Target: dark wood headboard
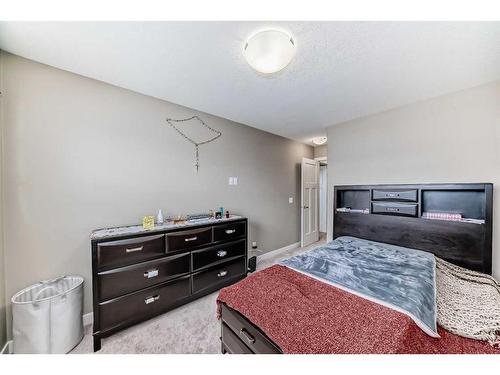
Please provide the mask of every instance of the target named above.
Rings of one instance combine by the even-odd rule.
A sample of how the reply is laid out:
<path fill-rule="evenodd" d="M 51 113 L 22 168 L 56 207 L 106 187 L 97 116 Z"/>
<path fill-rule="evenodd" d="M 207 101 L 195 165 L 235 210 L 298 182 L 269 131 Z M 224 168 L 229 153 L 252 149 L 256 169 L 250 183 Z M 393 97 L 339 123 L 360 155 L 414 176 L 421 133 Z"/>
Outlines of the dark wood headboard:
<path fill-rule="evenodd" d="M 493 185 L 489 183 L 468 184 L 380 185 L 359 185 L 335 186 L 334 193 L 333 238 L 341 236 L 351 236 L 430 252 L 443 259 L 466 268 L 492 274 L 492 225 Z"/>

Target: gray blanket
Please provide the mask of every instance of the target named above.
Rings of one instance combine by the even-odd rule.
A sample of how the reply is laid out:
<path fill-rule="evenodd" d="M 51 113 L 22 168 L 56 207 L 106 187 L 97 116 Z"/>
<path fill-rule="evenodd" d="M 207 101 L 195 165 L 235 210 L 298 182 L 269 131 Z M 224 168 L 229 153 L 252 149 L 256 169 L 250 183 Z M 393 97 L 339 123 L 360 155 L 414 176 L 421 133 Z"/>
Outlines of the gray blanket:
<path fill-rule="evenodd" d="M 423 330 L 432 337 L 438 337 L 436 319 L 435 259 L 433 254 L 422 251 L 350 237 L 339 237 L 332 242 L 299 255 L 283 260 L 281 264 L 312 277 L 372 301 L 406 314 Z"/>

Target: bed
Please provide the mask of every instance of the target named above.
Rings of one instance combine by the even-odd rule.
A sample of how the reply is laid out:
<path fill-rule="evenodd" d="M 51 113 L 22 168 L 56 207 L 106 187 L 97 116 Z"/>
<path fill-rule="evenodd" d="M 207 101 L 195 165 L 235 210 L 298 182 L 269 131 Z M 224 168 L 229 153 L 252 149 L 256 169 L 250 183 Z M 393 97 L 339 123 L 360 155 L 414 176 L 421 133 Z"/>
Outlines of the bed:
<path fill-rule="evenodd" d="M 431 323 L 424 327 L 413 314 L 422 305 L 430 305 L 428 314 L 432 315 L 432 304 L 428 303 L 432 295 L 418 295 L 421 290 L 435 282 L 431 274 L 433 254 L 457 265 L 487 274 L 491 273 L 491 224 L 492 184 L 433 184 L 429 185 L 388 185 L 338 186 L 334 192 L 334 241 L 299 258 L 288 260 L 258 272 L 231 287 L 221 290 L 218 299 L 218 313 L 221 320 L 221 353 L 302 353 L 329 354 L 396 353 L 445 354 L 449 353 L 500 354 L 500 350 L 485 342 L 459 336 Z M 394 303 L 398 290 L 388 292 L 389 288 L 402 281 L 387 280 L 386 276 L 395 273 L 403 276 L 403 287 L 416 301 L 413 307 L 400 309 Z M 426 219 L 421 216 L 433 207 L 450 210 L 459 206 L 465 220 L 459 221 Z M 320 272 L 325 257 L 332 256 L 330 264 L 338 266 L 332 273 L 343 277 L 332 280 Z M 367 269 L 378 272 L 377 280 L 358 270 L 360 247 L 363 252 Z M 402 207 L 402 211 L 375 212 L 374 203 L 388 203 L 388 207 Z M 414 216 L 408 216 L 403 199 L 413 199 Z M 379 249 L 389 249 L 392 253 L 378 263 Z M 339 250 L 354 249 L 347 258 L 338 260 Z M 354 278 L 359 285 L 352 287 L 352 277 L 345 278 L 345 274 L 362 276 Z M 416 280 L 424 283 L 411 290 L 411 284 Z M 414 275 L 409 275 L 405 270 L 416 267 Z M 407 263 L 409 253 L 414 255 L 413 263 Z M 401 252 L 399 259 L 394 257 L 394 252 Z M 419 267 L 428 261 L 427 269 Z M 468 221 L 473 213 L 475 221 Z M 419 316 L 421 323 L 427 318 Z M 321 265 L 313 265 L 317 259 Z"/>

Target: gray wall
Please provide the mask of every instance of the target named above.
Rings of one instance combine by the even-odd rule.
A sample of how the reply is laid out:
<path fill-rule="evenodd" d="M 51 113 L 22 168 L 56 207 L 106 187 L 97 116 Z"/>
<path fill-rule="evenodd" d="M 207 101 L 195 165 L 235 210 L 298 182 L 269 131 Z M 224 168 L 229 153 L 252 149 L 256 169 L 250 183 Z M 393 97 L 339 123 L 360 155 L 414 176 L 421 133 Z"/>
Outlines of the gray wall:
<path fill-rule="evenodd" d="M 4 256 L 3 247 L 0 243 L 0 351 L 4 347 L 6 340 L 7 335 L 6 330 L 6 309 L 5 288 L 5 284 L 4 261 Z"/>
<path fill-rule="evenodd" d="M 312 147 L 207 114 L 199 114 L 207 123 L 224 132 L 218 141 L 200 147 L 201 164 L 199 174 L 194 174 L 194 148 L 165 124 L 165 117 L 185 118 L 199 112 L 33 62 L 7 53 L 2 53 L 4 117 L 4 150 L 3 155 L 5 232 L 6 294 L 8 298 L 18 290 L 36 281 L 65 274 L 79 274 L 85 277 L 85 312 L 91 311 L 90 275 L 91 271 L 89 234 L 93 229 L 141 222 L 143 215 L 154 214 L 161 207 L 166 215 L 200 212 L 221 206 L 249 218 L 249 241 L 257 241 L 261 250 L 268 251 L 299 241 L 300 223 L 300 162 L 302 157 L 313 158 Z M 198 138 L 206 138 L 210 135 L 198 126 L 186 126 Z M 228 186 L 228 176 L 238 176 L 238 186 Z M 294 196 L 294 204 L 288 204 L 288 196 Z"/>
<path fill-rule="evenodd" d="M 7 335 L 6 332 L 6 309 L 5 288 L 5 283 L 4 260 L 4 256 L 3 245 L 0 241 L 0 351 L 4 347 L 6 340 Z"/>
<path fill-rule="evenodd" d="M 4 346 L 7 338 L 6 329 L 6 309 L 5 286 L 5 272 L 4 257 L 3 234 L 2 220 L 3 220 L 3 193 L 2 189 L 3 173 L 2 163 L 0 162 L 0 351 Z M 0 61 L 0 161 L 3 159 L 2 148 L 3 140 L 3 113 L 4 115 L 3 106 L 2 90 L 3 74 L 3 68 Z"/>
<path fill-rule="evenodd" d="M 332 199 L 332 186 L 344 184 L 407 183 L 485 182 L 495 183 L 494 195 L 493 274 L 500 278 L 500 87 L 500 80 L 493 83 L 403 107 L 368 117 L 328 127 L 328 164 L 329 198 Z M 331 218 L 333 210 L 329 210 L 329 239 L 332 231 Z"/>
<path fill-rule="evenodd" d="M 327 145 L 323 145 L 319 146 L 315 146 L 314 149 L 314 156 L 315 158 L 322 157 L 327 157 Z"/>
<path fill-rule="evenodd" d="M 4 261 L 3 240 L 0 244 L 0 350 L 4 347 L 6 340 L 7 336 L 6 329 L 7 331 L 6 324 L 6 310 L 5 287 L 5 282 Z M 1 234 L 0 236 L 0 242 L 1 240 Z M 0 223 L 1 225 L 1 218 Z"/>

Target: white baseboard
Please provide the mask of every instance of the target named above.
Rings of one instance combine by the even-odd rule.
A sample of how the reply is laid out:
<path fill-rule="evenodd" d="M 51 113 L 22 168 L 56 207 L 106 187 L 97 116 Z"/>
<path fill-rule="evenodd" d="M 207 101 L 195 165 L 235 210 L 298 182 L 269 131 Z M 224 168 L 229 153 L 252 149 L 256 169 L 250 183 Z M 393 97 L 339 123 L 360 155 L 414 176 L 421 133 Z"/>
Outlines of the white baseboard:
<path fill-rule="evenodd" d="M 83 325 L 85 326 L 92 325 L 93 323 L 93 312 L 89 312 L 91 313 L 84 314 L 83 317 Z"/>
<path fill-rule="evenodd" d="M 12 354 L 13 350 L 12 345 L 13 341 L 11 339 L 9 342 L 8 340 L 2 349 L 0 353 L 1 354 Z"/>
<path fill-rule="evenodd" d="M 258 262 L 260 260 L 264 260 L 272 256 L 278 255 L 281 253 L 300 247 L 300 240 L 299 242 L 293 243 L 284 247 L 274 250 L 268 252 L 258 256 L 257 258 Z"/>

